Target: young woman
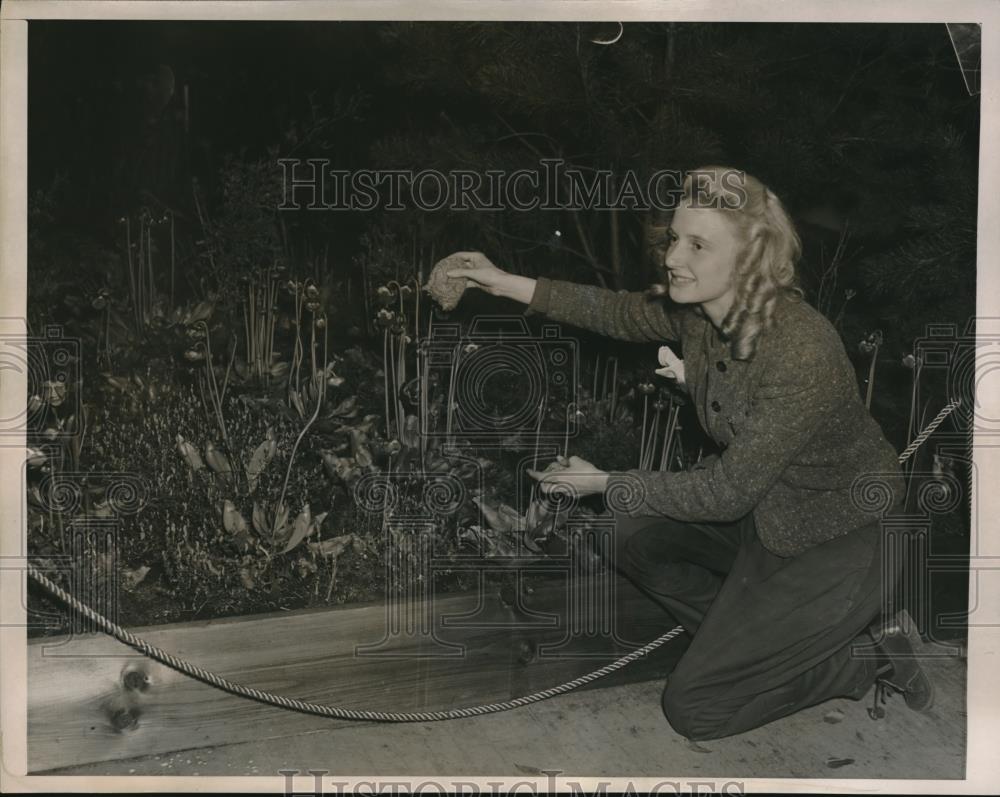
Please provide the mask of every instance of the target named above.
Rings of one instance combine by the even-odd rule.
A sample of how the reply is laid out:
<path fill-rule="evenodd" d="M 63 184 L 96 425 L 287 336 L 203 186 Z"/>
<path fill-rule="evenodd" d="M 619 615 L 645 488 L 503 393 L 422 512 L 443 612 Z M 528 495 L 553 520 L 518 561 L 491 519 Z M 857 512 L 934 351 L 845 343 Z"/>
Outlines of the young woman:
<path fill-rule="evenodd" d="M 672 727 L 691 739 L 711 739 L 739 733 L 832 697 L 863 698 L 878 677 L 902 692 L 910 707 L 928 708 L 933 692 L 910 647 L 919 639 L 905 610 L 873 628 L 899 565 L 883 560 L 879 518 L 858 487 L 867 480 L 892 490 L 900 472 L 897 456 L 861 400 L 855 374 L 837 332 L 827 319 L 803 300 L 795 270 L 801 243 L 779 198 L 756 179 L 736 169 L 706 166 L 689 173 L 669 230 L 669 245 L 662 262 L 666 282 L 640 294 L 505 273 L 479 252 L 457 253 L 468 267 L 448 272 L 489 293 L 522 301 L 530 312 L 621 340 L 680 342 L 687 388 L 701 424 L 720 450 L 686 472 L 640 471 L 606 472 L 578 457 L 533 474 L 543 488 L 631 496 L 635 499 L 617 512 L 616 565 L 683 624 L 693 641 L 667 682 L 661 705 Z"/>

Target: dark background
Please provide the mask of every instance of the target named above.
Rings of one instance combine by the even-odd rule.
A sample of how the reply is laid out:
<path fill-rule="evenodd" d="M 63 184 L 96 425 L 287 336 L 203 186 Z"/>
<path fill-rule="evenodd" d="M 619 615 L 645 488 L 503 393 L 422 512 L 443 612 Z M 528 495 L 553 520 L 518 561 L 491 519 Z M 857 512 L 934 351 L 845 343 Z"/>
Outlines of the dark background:
<path fill-rule="evenodd" d="M 52 192 L 61 226 L 113 246 L 119 235 L 113 220 L 152 198 L 192 217 L 191 178 L 197 176 L 217 208 L 225 159 L 325 156 L 338 168 L 537 168 L 538 157 L 560 155 L 581 168 L 648 171 L 720 162 L 748 169 L 770 185 L 794 211 L 807 244 L 802 272 L 812 288 L 845 226 L 849 235 L 838 287 L 858 290 L 844 314 L 862 327 L 893 324 L 903 350 L 927 320 L 958 320 L 973 307 L 979 99 L 967 93 L 945 25 L 628 23 L 619 42 L 605 47 L 589 41 L 613 36 L 618 26 L 607 23 L 367 23 L 33 22 L 30 27 L 30 182 L 32 191 Z M 581 251 L 573 220 L 557 214 L 442 213 L 316 214 L 293 221 L 295 241 L 335 238 L 339 252 L 354 251 L 364 229 L 419 230 L 420 243 L 439 242 L 438 253 L 454 242 L 512 258 L 526 269 L 594 281 L 600 265 L 617 269 L 608 281 L 632 288 L 649 283 L 652 273 L 642 266 L 642 213 L 622 214 L 619 244 L 612 246 L 606 211 L 582 218 L 594 260 L 505 238 L 551 243 L 552 229 L 563 229 L 566 246 Z M 186 86 L 189 130 L 184 132 Z"/>

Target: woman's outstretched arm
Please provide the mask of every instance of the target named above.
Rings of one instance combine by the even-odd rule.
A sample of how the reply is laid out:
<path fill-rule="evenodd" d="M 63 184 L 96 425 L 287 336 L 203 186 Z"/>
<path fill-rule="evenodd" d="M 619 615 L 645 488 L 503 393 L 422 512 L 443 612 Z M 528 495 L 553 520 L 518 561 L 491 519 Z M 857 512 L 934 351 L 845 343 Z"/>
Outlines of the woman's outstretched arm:
<path fill-rule="evenodd" d="M 470 283 L 492 295 L 513 299 L 527 305 L 526 312 L 542 314 L 554 321 L 568 324 L 616 339 L 639 342 L 680 340 L 680 311 L 668 309 L 664 300 L 638 292 L 613 291 L 609 289 L 540 277 L 536 279 L 510 274 L 497 267 L 480 252 L 457 252 L 452 257 L 464 258 L 471 266 L 448 272 L 450 276 L 467 278 Z"/>

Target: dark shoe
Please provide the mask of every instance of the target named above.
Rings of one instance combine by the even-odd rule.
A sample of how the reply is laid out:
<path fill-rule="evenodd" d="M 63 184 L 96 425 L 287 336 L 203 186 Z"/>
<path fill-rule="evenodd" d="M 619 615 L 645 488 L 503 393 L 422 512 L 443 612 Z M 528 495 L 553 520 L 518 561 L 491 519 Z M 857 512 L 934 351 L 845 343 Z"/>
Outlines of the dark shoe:
<path fill-rule="evenodd" d="M 933 684 L 921 666 L 918 657 L 921 641 L 916 625 L 905 609 L 899 611 L 881 627 L 881 638 L 876 634 L 878 650 L 887 658 L 888 666 L 879 669 L 878 681 L 902 694 L 908 707 L 917 711 L 925 711 L 931 708 L 934 698 L 934 689 Z"/>

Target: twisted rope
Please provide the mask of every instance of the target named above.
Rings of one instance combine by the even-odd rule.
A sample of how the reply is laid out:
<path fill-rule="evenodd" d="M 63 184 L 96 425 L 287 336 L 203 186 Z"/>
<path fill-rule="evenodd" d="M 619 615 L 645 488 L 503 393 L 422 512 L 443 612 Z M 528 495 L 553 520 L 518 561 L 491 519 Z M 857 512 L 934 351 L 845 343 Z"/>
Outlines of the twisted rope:
<path fill-rule="evenodd" d="M 957 407 L 961 405 L 961 399 L 953 399 L 946 405 L 914 440 L 909 444 L 899 456 L 900 463 L 904 463 L 926 440 Z"/>
<path fill-rule="evenodd" d="M 642 647 L 594 671 L 554 687 L 505 701 L 456 709 L 430 712 L 387 712 L 352 709 L 304 701 L 239 684 L 160 649 L 118 625 L 81 602 L 49 579 L 30 563 L 27 571 L 31 578 L 114 638 L 162 664 L 228 693 L 285 709 L 332 718 L 386 722 L 422 722 L 464 718 L 499 712 L 521 707 L 565 693 L 610 674 L 647 655 L 683 632 L 683 626 L 677 626 Z M 898 457 L 904 463 L 961 403 L 959 398 L 950 402 Z"/>

